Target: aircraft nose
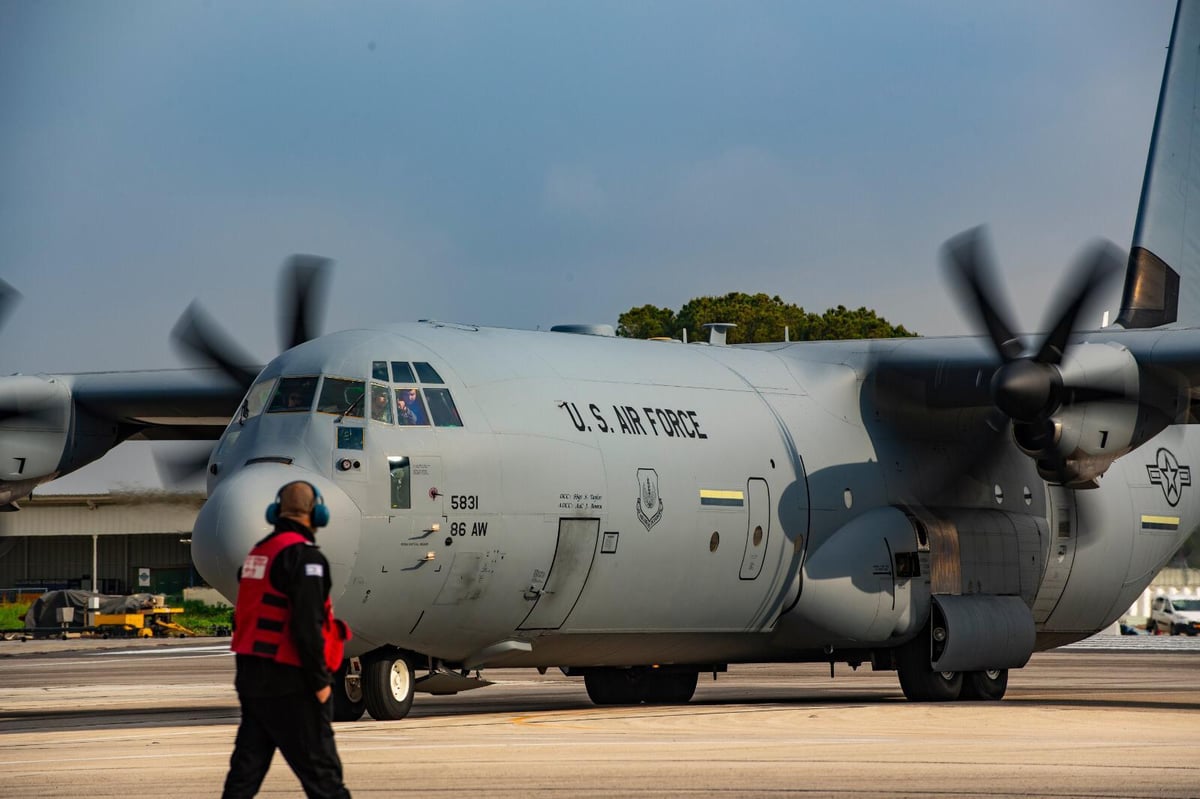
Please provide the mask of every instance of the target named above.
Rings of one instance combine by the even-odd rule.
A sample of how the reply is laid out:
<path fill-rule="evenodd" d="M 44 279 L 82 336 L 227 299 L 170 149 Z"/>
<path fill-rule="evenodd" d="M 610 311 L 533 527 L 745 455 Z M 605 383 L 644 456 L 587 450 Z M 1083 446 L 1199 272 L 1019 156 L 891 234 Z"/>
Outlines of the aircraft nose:
<path fill-rule="evenodd" d="M 328 479 L 303 469 L 281 464 L 254 464 L 228 476 L 219 483 L 200 511 L 192 534 L 192 557 L 197 570 L 206 581 L 231 601 L 236 597 L 238 571 L 250 549 L 273 529 L 266 520 L 265 511 L 283 485 L 296 480 L 305 480 L 317 488 L 330 512 L 330 523 L 317 531 L 316 541 L 330 563 L 332 580 L 331 597 L 335 602 L 343 591 L 357 552 L 361 521 L 360 510 L 345 492 Z"/>

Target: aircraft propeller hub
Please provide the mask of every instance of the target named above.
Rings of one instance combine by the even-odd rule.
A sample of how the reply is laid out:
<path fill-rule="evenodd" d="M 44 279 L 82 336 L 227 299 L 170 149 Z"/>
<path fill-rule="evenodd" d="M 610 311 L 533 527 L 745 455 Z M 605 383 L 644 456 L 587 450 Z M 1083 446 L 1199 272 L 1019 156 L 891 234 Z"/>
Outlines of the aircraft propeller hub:
<path fill-rule="evenodd" d="M 993 376 L 992 385 L 993 400 L 999 409 L 1012 419 L 1020 421 L 1031 421 L 1048 416 L 1056 410 L 1061 400 L 1062 379 L 1058 370 L 1053 366 L 1028 359 L 1017 359 L 1001 366 Z"/>

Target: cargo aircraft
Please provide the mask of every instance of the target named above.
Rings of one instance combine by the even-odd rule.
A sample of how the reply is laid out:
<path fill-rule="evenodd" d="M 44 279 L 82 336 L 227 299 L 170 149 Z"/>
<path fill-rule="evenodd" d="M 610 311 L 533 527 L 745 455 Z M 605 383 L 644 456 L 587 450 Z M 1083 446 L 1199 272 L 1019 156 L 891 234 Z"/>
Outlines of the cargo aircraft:
<path fill-rule="evenodd" d="M 320 260 L 300 256 L 292 264 L 284 351 L 264 367 L 252 367 L 196 306 L 179 321 L 176 340 L 210 367 L 176 371 L 22 376 L 0 378 L 0 500 L 11 509 L 39 483 L 81 467 L 125 439 L 218 439 L 205 465 L 209 496 L 196 521 L 192 545 L 196 568 L 230 598 L 245 554 L 269 530 L 263 511 L 283 483 L 302 478 L 319 488 L 333 521 L 318 538 L 332 565 L 334 608 L 353 628 L 352 656 L 338 674 L 337 717 L 403 718 L 417 692 L 452 693 L 486 685 L 487 667 L 557 668 L 582 677 L 595 704 L 687 702 L 700 675 L 743 662 L 829 662 L 897 671 L 904 696 L 914 701 L 995 700 L 1031 654 L 1081 639 L 1111 625 L 1200 523 L 1200 437 L 1195 426 L 1200 373 L 1200 216 L 1200 133 L 1192 108 L 1200 66 L 1200 5 L 1186 0 L 1176 14 L 1131 252 L 1126 260 L 1104 244 L 1085 253 L 1043 335 L 1018 335 L 994 285 L 981 232 L 969 231 L 948 242 L 943 255 L 983 336 L 725 346 L 721 325 L 700 345 L 623 339 L 585 328 L 532 332 L 428 321 L 314 334 Z M 1115 325 L 1091 330 L 1085 310 L 1099 283 L 1126 262 L 1123 303 Z"/>

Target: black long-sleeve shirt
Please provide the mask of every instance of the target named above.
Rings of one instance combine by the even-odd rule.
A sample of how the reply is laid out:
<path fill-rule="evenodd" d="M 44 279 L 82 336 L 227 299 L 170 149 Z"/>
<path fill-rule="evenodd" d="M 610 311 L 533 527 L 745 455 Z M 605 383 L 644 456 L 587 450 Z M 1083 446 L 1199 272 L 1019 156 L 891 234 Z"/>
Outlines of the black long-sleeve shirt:
<path fill-rule="evenodd" d="M 288 598 L 291 610 L 290 629 L 301 663 L 300 667 L 279 663 L 269 658 L 240 654 L 236 656 L 235 688 L 240 694 L 257 697 L 276 696 L 301 692 L 315 692 L 332 683 L 332 676 L 324 661 L 324 641 L 322 631 L 324 616 L 324 603 L 331 589 L 328 562 L 315 544 L 313 531 L 303 525 L 289 519 L 281 518 L 270 535 L 264 541 L 282 532 L 289 531 L 301 534 L 310 544 L 286 547 L 274 559 L 269 576 L 271 587 Z"/>

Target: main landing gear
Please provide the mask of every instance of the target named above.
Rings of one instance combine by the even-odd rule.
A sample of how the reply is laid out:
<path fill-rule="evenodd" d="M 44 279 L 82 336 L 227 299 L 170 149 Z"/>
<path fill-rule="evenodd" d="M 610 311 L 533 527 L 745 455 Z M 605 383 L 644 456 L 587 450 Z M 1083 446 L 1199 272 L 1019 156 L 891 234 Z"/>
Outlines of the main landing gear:
<path fill-rule="evenodd" d="M 596 668 L 587 670 L 584 674 L 585 684 L 589 698 L 597 705 L 630 705 L 644 702 L 648 704 L 685 704 L 692 698 L 697 684 L 698 670 L 691 669 L 635 667 L 631 668 Z"/>
<path fill-rule="evenodd" d="M 416 684 L 411 656 L 395 651 L 360 659 L 346 659 L 334 676 L 332 696 L 334 721 L 358 721 L 367 711 L 373 719 L 382 721 L 403 719 L 412 707 Z"/>
<path fill-rule="evenodd" d="M 1008 669 L 968 672 L 933 671 L 930 661 L 930 635 L 928 626 L 917 637 L 895 650 L 895 661 L 902 690 L 907 700 L 922 702 L 940 702 L 962 700 L 999 700 L 1005 695 L 1008 679 Z"/>
<path fill-rule="evenodd" d="M 372 657 L 364 667 L 362 680 L 363 694 L 367 711 L 373 719 L 381 721 L 402 719 L 407 716 L 412 706 L 416 684 L 412 656 L 401 652 L 393 652 Z"/>

